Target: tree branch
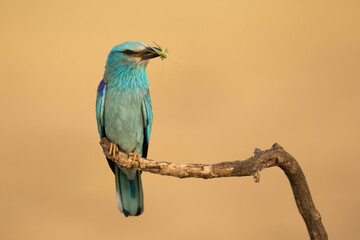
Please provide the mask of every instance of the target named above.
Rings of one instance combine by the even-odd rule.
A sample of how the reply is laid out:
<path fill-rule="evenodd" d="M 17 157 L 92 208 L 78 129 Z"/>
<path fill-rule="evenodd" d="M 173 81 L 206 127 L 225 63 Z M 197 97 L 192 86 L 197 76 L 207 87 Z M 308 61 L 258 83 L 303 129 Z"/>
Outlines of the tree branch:
<path fill-rule="evenodd" d="M 314 240 L 328 240 L 327 234 L 321 220 L 320 214 L 316 209 L 311 196 L 304 174 L 296 160 L 279 145 L 275 143 L 271 149 L 263 151 L 256 148 L 253 156 L 246 160 L 240 161 L 224 162 L 213 164 L 199 164 L 195 163 L 185 164 L 179 164 L 167 162 L 157 162 L 149 159 L 141 158 L 135 155 L 135 162 L 134 155 L 117 151 L 109 155 L 110 145 L 110 141 L 106 138 L 102 138 L 100 143 L 103 148 L 105 156 L 113 161 L 122 167 L 144 171 L 157 174 L 182 178 L 200 178 L 209 179 L 211 178 L 253 176 L 256 183 L 260 181 L 260 171 L 266 168 L 277 166 L 284 171 L 290 182 L 298 209 L 305 222 L 311 239 Z"/>

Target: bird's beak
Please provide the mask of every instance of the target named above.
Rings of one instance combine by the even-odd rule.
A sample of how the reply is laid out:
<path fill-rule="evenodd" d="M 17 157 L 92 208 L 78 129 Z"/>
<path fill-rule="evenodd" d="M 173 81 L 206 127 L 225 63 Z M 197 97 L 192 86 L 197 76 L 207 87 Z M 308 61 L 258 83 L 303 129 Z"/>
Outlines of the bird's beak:
<path fill-rule="evenodd" d="M 141 58 L 141 61 L 147 60 L 161 56 L 157 53 L 157 52 L 153 50 L 153 48 L 160 51 L 162 50 L 156 47 L 146 47 L 144 51 L 143 51 L 137 56 Z"/>

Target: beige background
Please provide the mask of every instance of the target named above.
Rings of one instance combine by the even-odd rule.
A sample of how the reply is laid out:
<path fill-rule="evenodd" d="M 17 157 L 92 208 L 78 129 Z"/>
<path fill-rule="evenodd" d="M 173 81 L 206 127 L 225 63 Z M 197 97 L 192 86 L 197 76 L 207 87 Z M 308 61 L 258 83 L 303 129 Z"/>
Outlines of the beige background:
<path fill-rule="evenodd" d="M 234 178 L 211 180 L 187 179 L 183 180 L 144 173 L 145 211 L 141 217 L 126 218 L 118 212 L 115 199 L 114 179 L 103 156 L 96 127 L 94 105 L 97 86 L 102 77 L 107 54 L 113 46 L 128 40 L 138 40 L 150 44 L 154 41 L 170 50 L 169 60 L 154 59 L 148 67 L 155 118 L 151 140 L 149 158 L 161 161 L 214 163 L 219 161 L 245 159 L 251 156 L 255 147 L 265 149 L 277 142 L 298 159 L 305 173 L 316 204 L 331 239 L 359 239 L 359 202 L 360 82 L 360 23 L 359 1 L 124 1 L 4 1 L 0 3 L 1 53 L 0 58 L 1 102 L 0 239 L 308 239 L 306 228 L 297 210 L 288 181 L 280 169 L 268 169 L 262 172 L 260 184 L 255 184 L 251 178 Z"/>

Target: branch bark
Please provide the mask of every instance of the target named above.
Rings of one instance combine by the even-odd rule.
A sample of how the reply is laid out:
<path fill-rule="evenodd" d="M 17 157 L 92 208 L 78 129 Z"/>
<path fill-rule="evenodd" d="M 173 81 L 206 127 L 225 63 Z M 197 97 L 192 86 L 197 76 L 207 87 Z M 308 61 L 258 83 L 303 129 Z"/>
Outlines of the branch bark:
<path fill-rule="evenodd" d="M 322 223 L 320 214 L 316 209 L 312 199 L 311 194 L 304 175 L 297 161 L 278 144 L 274 144 L 271 149 L 263 151 L 259 149 L 255 149 L 254 155 L 246 160 L 240 161 L 222 162 L 214 164 L 200 164 L 196 163 L 184 164 L 179 164 L 168 162 L 158 162 L 148 159 L 142 158 L 136 155 L 128 154 L 118 151 L 114 153 L 110 154 L 110 141 L 106 138 L 102 138 L 100 143 L 103 149 L 105 156 L 113 161 L 122 167 L 144 171 L 157 174 L 181 178 L 202 178 L 207 179 L 225 177 L 232 177 L 253 176 L 256 183 L 260 181 L 260 171 L 266 168 L 277 166 L 281 168 L 285 173 L 290 183 L 298 209 L 304 220 L 311 240 L 327 240 L 328 238 L 326 231 Z"/>

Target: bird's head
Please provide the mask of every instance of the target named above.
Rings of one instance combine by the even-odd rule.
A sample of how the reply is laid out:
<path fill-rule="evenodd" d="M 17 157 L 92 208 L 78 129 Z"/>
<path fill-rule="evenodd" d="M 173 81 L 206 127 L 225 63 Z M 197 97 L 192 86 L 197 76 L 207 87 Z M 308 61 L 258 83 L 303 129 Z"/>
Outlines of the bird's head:
<path fill-rule="evenodd" d="M 155 58 L 161 56 L 159 53 L 160 49 L 156 47 L 150 47 L 143 43 L 138 41 L 128 41 L 114 47 L 110 52 L 107 61 L 107 65 L 114 67 L 114 65 L 120 66 L 135 67 L 146 67 L 149 59 Z"/>
<path fill-rule="evenodd" d="M 146 74 L 146 67 L 149 59 L 158 57 L 165 58 L 167 57 L 167 50 L 160 47 L 150 47 L 145 44 L 141 42 L 135 41 L 128 41 L 114 47 L 110 52 L 107 59 L 104 75 L 104 81 L 108 84 L 118 85 L 123 88 L 130 89 L 134 89 L 138 88 L 147 89 L 149 84 Z"/>

